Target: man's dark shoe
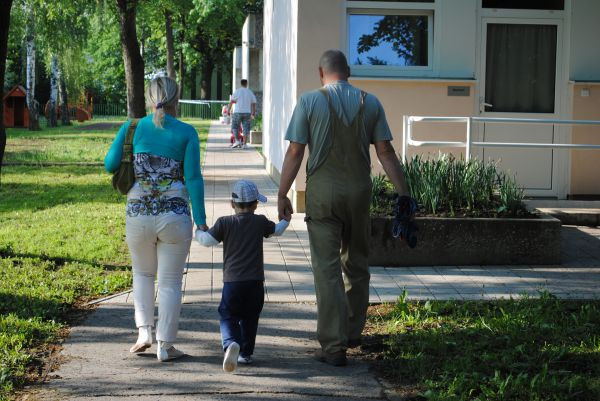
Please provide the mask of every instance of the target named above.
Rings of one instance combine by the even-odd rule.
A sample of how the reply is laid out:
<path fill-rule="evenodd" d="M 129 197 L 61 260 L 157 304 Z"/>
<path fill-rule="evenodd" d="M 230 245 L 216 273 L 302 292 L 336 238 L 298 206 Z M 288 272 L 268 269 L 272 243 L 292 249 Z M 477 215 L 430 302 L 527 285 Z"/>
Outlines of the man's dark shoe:
<path fill-rule="evenodd" d="M 354 348 L 359 347 L 362 345 L 362 341 L 361 338 L 357 338 L 355 339 L 349 339 L 348 342 L 348 348 Z"/>
<path fill-rule="evenodd" d="M 329 364 L 333 366 L 344 366 L 347 364 L 346 351 L 341 351 L 330 353 L 326 352 L 321 349 L 317 349 L 314 356 L 316 360 Z"/>

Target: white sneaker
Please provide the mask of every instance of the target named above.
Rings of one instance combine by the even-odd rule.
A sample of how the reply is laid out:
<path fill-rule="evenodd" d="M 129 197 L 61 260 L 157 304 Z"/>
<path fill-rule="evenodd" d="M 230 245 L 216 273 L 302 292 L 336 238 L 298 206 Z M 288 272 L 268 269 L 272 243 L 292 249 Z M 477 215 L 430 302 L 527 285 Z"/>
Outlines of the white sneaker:
<path fill-rule="evenodd" d="M 253 363 L 254 362 L 252 357 L 250 356 L 245 357 L 241 355 L 238 358 L 238 364 L 248 365 Z"/>
<path fill-rule="evenodd" d="M 233 372 L 237 366 L 240 347 L 236 342 L 232 342 L 227 349 L 224 356 L 223 365 L 223 370 L 226 372 Z"/>
<path fill-rule="evenodd" d="M 157 359 L 162 362 L 169 361 L 179 358 L 185 355 L 185 353 L 176 349 L 172 344 L 160 341 L 158 341 L 157 355 Z"/>
<path fill-rule="evenodd" d="M 236 142 L 232 142 L 234 143 L 231 143 L 229 147 L 231 148 L 235 148 L 237 147 L 237 143 Z"/>
<path fill-rule="evenodd" d="M 248 147 L 247 144 L 243 144 L 242 148 L 245 149 L 249 148 Z"/>

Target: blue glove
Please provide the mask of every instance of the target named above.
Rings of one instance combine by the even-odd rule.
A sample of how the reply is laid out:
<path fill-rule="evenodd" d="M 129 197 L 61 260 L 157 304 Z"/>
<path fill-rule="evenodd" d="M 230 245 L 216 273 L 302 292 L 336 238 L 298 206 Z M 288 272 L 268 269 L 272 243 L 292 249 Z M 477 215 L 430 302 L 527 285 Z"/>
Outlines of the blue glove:
<path fill-rule="evenodd" d="M 416 202 L 413 198 L 406 196 L 401 196 L 397 198 L 394 210 L 394 218 L 392 230 L 392 234 L 395 238 L 399 238 L 405 240 L 410 248 L 414 248 L 417 243 L 417 238 L 416 233 L 418 228 L 414 222 L 414 218 L 415 214 L 418 209 L 418 206 Z"/>

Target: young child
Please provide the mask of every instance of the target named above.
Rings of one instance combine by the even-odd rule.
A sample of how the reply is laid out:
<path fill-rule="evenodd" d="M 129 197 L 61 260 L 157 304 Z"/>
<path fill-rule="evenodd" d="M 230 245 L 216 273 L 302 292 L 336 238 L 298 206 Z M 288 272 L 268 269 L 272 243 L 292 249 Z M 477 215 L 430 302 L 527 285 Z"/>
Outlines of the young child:
<path fill-rule="evenodd" d="M 262 215 L 254 214 L 259 200 L 266 203 L 267 198 L 260 194 L 255 184 L 247 180 L 240 180 L 234 184 L 231 205 L 235 211 L 235 215 L 220 217 L 211 229 L 205 232 L 196 230 L 196 240 L 204 246 L 214 246 L 222 241 L 224 262 L 223 275 L 223 288 L 221 301 L 218 310 L 221 318 L 220 325 L 224 353 L 223 370 L 227 372 L 235 371 L 238 363 L 249 364 L 253 362 L 252 357 L 254 350 L 259 317 L 264 303 L 264 281 L 263 238 L 281 235 L 289 225 L 288 221 L 283 220 L 276 224 Z"/>

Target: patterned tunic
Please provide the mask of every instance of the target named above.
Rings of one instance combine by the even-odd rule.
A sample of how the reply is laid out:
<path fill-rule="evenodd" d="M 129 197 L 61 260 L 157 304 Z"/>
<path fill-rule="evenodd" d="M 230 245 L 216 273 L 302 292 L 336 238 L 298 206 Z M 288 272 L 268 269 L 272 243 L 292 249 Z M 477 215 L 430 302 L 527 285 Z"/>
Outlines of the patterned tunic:
<path fill-rule="evenodd" d="M 155 216 L 170 213 L 190 215 L 190 211 L 187 192 L 183 182 L 183 162 L 161 156 L 144 153 L 134 154 L 134 168 L 136 183 L 129 192 L 126 213 L 128 217 L 145 216 Z"/>

